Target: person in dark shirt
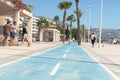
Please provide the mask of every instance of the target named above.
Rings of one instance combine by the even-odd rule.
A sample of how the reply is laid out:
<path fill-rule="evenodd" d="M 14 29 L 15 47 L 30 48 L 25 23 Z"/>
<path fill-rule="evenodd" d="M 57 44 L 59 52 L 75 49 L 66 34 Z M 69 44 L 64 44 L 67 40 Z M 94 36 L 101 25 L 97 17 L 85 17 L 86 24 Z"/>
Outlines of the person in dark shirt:
<path fill-rule="evenodd" d="M 29 47 L 30 47 L 30 43 L 28 39 L 27 30 L 25 26 L 26 25 L 23 25 L 22 36 L 23 34 L 22 42 L 21 46 L 23 44 L 25 39 L 27 40 L 28 46 Z"/>
<path fill-rule="evenodd" d="M 27 34 L 27 30 L 25 26 L 23 26 L 23 35 L 26 34 Z"/>

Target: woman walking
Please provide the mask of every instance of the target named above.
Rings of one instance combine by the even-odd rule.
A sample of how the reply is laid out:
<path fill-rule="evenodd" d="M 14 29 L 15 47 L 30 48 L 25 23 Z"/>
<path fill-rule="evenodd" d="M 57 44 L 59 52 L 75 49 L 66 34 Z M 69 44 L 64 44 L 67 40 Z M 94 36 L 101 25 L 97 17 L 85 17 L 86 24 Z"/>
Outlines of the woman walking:
<path fill-rule="evenodd" d="M 10 39 L 11 43 L 10 41 L 10 46 L 11 46 L 15 45 L 15 41 L 16 33 L 16 21 L 14 21 L 12 26 L 10 28 Z"/>

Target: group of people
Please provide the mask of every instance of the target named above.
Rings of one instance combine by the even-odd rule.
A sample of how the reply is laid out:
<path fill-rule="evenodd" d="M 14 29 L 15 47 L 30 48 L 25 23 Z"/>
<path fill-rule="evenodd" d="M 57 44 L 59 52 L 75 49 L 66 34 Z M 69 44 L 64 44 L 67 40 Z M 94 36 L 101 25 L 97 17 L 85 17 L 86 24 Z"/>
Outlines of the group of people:
<path fill-rule="evenodd" d="M 17 23 L 15 20 L 12 24 L 11 21 L 7 21 L 7 24 L 2 27 L 4 27 L 3 36 L 4 34 L 3 45 L 5 46 L 9 45 L 12 46 L 19 45 L 17 43 L 17 39 L 16 34 L 17 36 L 18 32 L 16 28 L 17 24 Z M 30 47 L 30 43 L 27 36 L 27 30 L 24 24 L 23 25 L 22 35 L 23 35 L 21 46 L 26 38 L 28 45 L 28 47 Z M 8 45 L 8 39 L 10 36 L 10 42 Z"/>
<path fill-rule="evenodd" d="M 2 27 L 4 28 L 3 31 L 4 29 L 3 34 L 4 36 L 3 45 L 6 46 L 8 45 L 8 39 L 10 36 L 10 45 L 9 43 L 10 46 L 15 45 L 15 42 L 16 38 L 15 40 L 16 36 L 16 22 L 14 20 L 13 24 L 9 21 L 7 21 L 7 24 Z"/>
<path fill-rule="evenodd" d="M 12 24 L 11 21 L 7 21 L 7 23 L 8 24 L 4 25 L 4 29 L 3 33 L 4 37 L 3 41 L 3 45 L 6 46 L 8 45 L 8 39 L 10 36 L 10 45 L 9 43 L 10 46 L 19 45 L 17 43 L 17 39 L 16 34 L 17 36 L 18 32 L 16 28 L 17 24 L 17 23 L 15 20 Z M 29 48 L 30 46 L 30 41 L 28 39 L 27 34 L 27 30 L 25 26 L 27 25 L 23 24 L 22 27 L 23 25 L 22 30 L 22 37 L 23 35 L 22 40 L 21 46 L 26 38 L 28 45 Z M 94 33 L 92 33 L 91 38 L 92 47 L 94 47 L 94 45 L 96 38 Z"/>

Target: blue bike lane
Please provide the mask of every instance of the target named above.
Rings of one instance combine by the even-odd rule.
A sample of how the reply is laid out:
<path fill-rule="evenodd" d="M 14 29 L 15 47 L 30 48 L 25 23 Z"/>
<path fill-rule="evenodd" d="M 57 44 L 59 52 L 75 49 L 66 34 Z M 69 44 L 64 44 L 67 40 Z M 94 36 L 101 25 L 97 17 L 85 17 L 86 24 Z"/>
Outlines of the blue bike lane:
<path fill-rule="evenodd" d="M 30 57 L 5 66 L 0 67 L 0 80 L 117 80 L 104 68 L 100 65 L 100 63 L 93 59 L 89 54 L 76 44 L 77 43 L 71 42 L 73 43 L 63 45 L 54 49 L 44 52 L 41 54 L 35 55 L 37 56 L 32 56 Z"/>

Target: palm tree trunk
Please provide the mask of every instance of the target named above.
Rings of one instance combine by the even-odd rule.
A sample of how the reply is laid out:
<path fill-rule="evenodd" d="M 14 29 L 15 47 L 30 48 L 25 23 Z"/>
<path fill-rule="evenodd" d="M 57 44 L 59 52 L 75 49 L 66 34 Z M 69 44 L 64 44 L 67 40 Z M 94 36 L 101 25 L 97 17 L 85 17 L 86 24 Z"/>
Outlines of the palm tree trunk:
<path fill-rule="evenodd" d="M 84 41 L 84 25 L 81 25 L 81 41 Z"/>
<path fill-rule="evenodd" d="M 83 42 L 85 42 L 85 26 L 83 26 Z"/>
<path fill-rule="evenodd" d="M 65 43 L 65 28 L 66 16 L 66 9 L 64 9 L 64 11 L 63 22 L 62 27 L 63 25 L 63 43 Z"/>
<path fill-rule="evenodd" d="M 72 29 L 72 21 L 70 21 L 70 41 L 72 38 L 72 31 L 71 33 Z"/>
<path fill-rule="evenodd" d="M 81 41 L 80 30 L 80 20 L 78 12 L 78 4 L 79 0 L 76 0 L 76 9 L 77 17 L 77 21 L 78 33 L 78 45 L 81 45 Z"/>
<path fill-rule="evenodd" d="M 40 42 L 40 28 L 38 28 L 38 38 Z"/>

